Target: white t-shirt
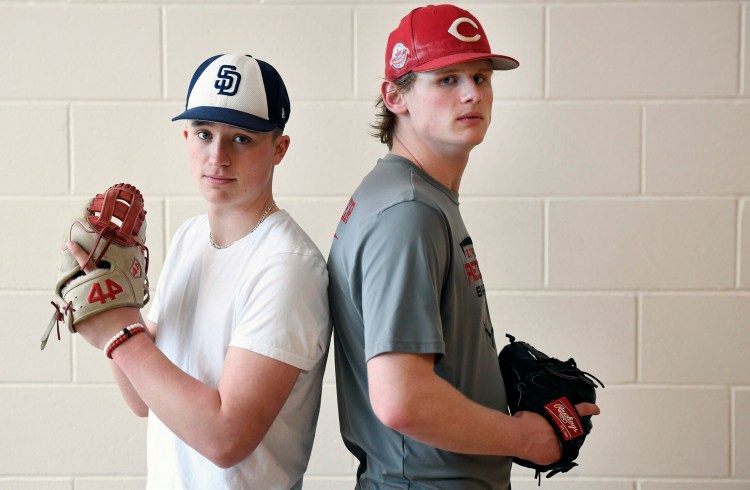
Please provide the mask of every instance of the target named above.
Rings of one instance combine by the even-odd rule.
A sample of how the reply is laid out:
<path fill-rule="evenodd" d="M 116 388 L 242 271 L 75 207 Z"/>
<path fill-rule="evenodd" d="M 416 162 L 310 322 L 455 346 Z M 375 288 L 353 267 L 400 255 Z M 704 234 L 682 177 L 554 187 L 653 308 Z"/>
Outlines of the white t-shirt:
<path fill-rule="evenodd" d="M 243 348 L 289 364 L 302 370 L 291 394 L 261 443 L 247 459 L 228 469 L 219 468 L 175 436 L 152 412 L 148 416 L 148 471 L 147 488 L 151 490 L 187 489 L 280 489 L 299 488 L 310 456 L 320 404 L 322 380 L 331 333 L 327 295 L 328 281 L 325 260 L 311 240 L 285 210 L 269 216 L 257 230 L 225 249 L 217 250 L 208 243 L 209 227 L 206 215 L 191 218 L 182 225 L 174 237 L 162 271 L 154 301 L 148 317 L 158 325 L 156 345 L 171 361 L 188 374 L 213 387 L 218 386 L 228 346 Z"/>

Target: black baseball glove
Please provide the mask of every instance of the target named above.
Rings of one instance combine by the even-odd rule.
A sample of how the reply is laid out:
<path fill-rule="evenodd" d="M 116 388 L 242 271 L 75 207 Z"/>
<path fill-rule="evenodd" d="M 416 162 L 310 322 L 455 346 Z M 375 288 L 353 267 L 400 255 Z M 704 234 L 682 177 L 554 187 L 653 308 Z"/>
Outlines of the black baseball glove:
<path fill-rule="evenodd" d="M 576 404 L 583 402 L 596 403 L 596 386 L 604 387 L 603 383 L 594 376 L 578 369 L 575 360 L 571 358 L 564 362 L 548 356 L 527 343 L 517 340 L 510 334 L 506 334 L 510 341 L 501 351 L 498 357 L 501 371 L 505 385 L 510 413 L 514 414 L 519 411 L 528 411 L 537 413 L 545 417 L 556 431 L 562 447 L 562 458 L 555 463 L 548 465 L 541 465 L 515 457 L 513 462 L 535 470 L 537 478 L 541 484 L 541 474 L 549 471 L 548 478 L 577 466 L 576 459 L 587 434 L 592 430 L 591 416 L 580 417 L 575 408 Z"/>

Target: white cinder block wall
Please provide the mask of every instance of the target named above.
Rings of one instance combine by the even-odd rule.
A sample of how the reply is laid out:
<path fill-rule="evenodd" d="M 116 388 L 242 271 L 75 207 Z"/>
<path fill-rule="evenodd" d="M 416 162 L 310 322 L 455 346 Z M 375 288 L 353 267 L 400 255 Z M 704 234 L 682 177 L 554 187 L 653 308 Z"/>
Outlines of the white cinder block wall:
<path fill-rule="evenodd" d="M 522 68 L 495 76 L 494 122 L 484 144 L 475 151 L 461 188 L 464 215 L 477 246 L 499 344 L 508 331 L 559 357 L 573 356 L 608 385 L 599 395 L 603 411 L 574 471 L 544 482 L 546 488 L 562 490 L 737 490 L 750 488 L 750 158 L 750 3 L 746 1 L 479 1 L 462 3 L 482 20 L 495 50 L 517 56 Z M 179 111 L 194 67 L 211 54 L 241 51 L 272 62 L 285 77 L 293 102 L 289 132 L 293 146 L 276 174 L 276 197 L 308 230 L 325 254 L 349 194 L 385 148 L 367 134 L 379 83 L 387 34 L 415 3 L 370 0 L 266 1 L 47 0 L 41 2 L 0 0 L 0 229 L 5 230 L 0 246 L 0 490 L 143 489 L 145 469 L 145 422 L 130 415 L 112 382 L 102 354 L 65 332 L 40 353 L 38 340 L 51 312 L 49 292 L 57 269 L 57 248 L 66 223 L 86 199 L 116 182 L 131 182 L 145 191 L 153 275 L 156 282 L 169 238 L 184 218 L 203 210 L 188 174 L 180 124 L 168 120 Z M 317 439 L 305 488 L 351 489 L 355 467 L 338 436 L 333 365 L 329 363 Z M 531 470 L 514 470 L 514 489 L 535 489 Z"/>

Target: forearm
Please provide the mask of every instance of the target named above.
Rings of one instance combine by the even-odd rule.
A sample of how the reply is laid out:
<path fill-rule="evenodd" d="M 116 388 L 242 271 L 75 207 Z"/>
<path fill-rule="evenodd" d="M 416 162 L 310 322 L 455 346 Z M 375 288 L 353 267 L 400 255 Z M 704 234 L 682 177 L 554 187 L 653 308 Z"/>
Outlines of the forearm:
<path fill-rule="evenodd" d="M 136 415 L 140 417 L 147 417 L 149 409 L 122 370 L 114 361 L 110 361 L 110 365 L 114 379 L 125 402 Z"/>
<path fill-rule="evenodd" d="M 517 420 L 499 411 L 488 408 L 471 401 L 442 379 L 435 376 L 426 384 L 412 387 L 397 398 L 393 399 L 389 402 L 390 408 L 375 410 L 384 424 L 408 436 L 428 445 L 448 451 L 469 454 L 508 456 L 519 456 L 526 453 L 525 442 L 520 425 Z"/>
<path fill-rule="evenodd" d="M 149 409 L 120 367 L 112 359 L 110 366 L 115 380 L 123 398 L 127 404 L 135 414 L 141 417 L 147 417 Z M 155 340 L 156 325 L 150 321 L 146 321 L 147 328 L 147 332 L 151 339 Z"/>
<path fill-rule="evenodd" d="M 299 368 L 245 349 L 230 346 L 225 356 L 221 377 L 217 387 L 206 384 L 191 376 L 172 363 L 146 335 L 136 335 L 115 349 L 112 356 L 148 408 L 179 438 L 218 466 L 227 468 L 243 460 L 252 453 L 264 437 L 284 405 L 295 384 L 300 372 Z"/>
<path fill-rule="evenodd" d="M 549 424 L 540 416 L 528 413 L 512 417 L 500 411 L 483 406 L 469 399 L 447 382 L 434 373 L 433 356 L 391 353 L 378 356 L 368 361 L 369 392 L 372 405 L 376 414 L 385 425 L 428 445 L 449 451 L 470 454 L 517 456 L 525 459 L 554 461 L 558 456 L 559 447 Z"/>
<path fill-rule="evenodd" d="M 199 381 L 178 368 L 145 336 L 136 335 L 114 351 L 113 359 L 146 406 L 179 438 L 212 461 L 221 466 L 234 464 L 230 455 L 241 453 L 245 456 L 251 453 L 265 434 L 265 430 L 238 430 L 236 422 L 230 419 L 231 413 L 224 408 L 219 390 Z M 241 444 L 241 450 L 234 447 Z"/>

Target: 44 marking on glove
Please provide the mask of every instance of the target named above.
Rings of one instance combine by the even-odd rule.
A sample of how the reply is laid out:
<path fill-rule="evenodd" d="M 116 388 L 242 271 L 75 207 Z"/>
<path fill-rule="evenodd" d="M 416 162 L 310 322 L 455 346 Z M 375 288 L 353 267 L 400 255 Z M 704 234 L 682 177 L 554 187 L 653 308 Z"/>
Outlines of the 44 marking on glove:
<path fill-rule="evenodd" d="M 123 287 L 113 280 L 108 278 L 103 282 L 105 283 L 106 293 L 105 293 L 100 282 L 93 283 L 86 300 L 90 303 L 100 302 L 98 303 L 105 304 L 107 300 L 115 300 L 118 294 L 124 293 Z"/>

